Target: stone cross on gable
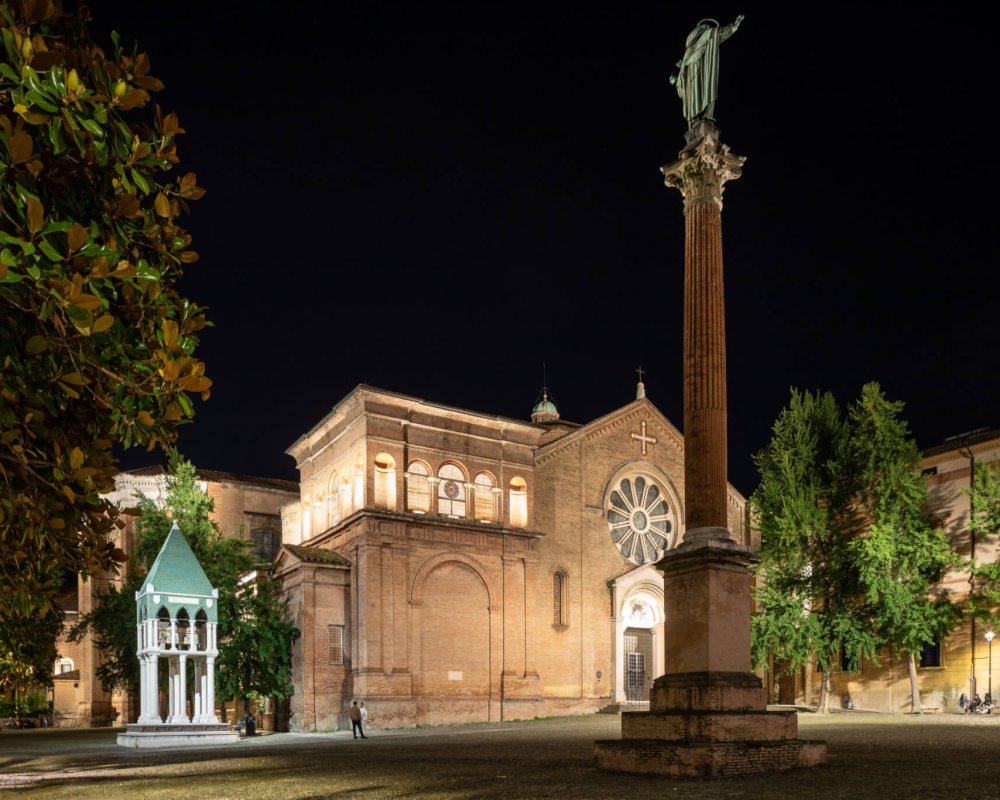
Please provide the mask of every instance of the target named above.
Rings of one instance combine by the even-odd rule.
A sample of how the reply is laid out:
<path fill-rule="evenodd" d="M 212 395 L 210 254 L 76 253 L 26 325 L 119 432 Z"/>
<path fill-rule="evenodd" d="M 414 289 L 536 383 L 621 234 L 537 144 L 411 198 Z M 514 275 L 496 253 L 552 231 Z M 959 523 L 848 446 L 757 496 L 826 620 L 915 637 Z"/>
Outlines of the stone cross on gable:
<path fill-rule="evenodd" d="M 656 437 L 648 436 L 646 434 L 647 423 L 644 419 L 641 423 L 641 433 L 630 433 L 630 437 L 634 440 L 641 441 L 641 453 L 643 456 L 647 455 L 647 444 L 655 444 L 657 441 Z"/>

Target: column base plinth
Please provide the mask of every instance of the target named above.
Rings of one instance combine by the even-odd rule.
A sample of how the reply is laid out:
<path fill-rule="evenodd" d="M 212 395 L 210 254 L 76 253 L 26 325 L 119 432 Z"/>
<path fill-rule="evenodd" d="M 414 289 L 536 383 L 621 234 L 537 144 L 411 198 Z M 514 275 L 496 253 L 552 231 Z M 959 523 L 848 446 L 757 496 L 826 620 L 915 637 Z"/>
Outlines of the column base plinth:
<path fill-rule="evenodd" d="M 596 742 L 595 763 L 598 768 L 610 771 L 661 775 L 671 777 L 712 778 L 744 775 L 815 766 L 824 763 L 826 756 L 826 744 L 822 742 L 795 740 L 761 742 L 757 741 L 723 742 L 681 742 L 655 739 L 604 740 Z"/>
<path fill-rule="evenodd" d="M 663 675 L 656 679 L 650 694 L 650 711 L 622 713 L 622 739 L 595 742 L 595 764 L 604 770 L 656 774 L 675 777 L 720 777 L 790 769 L 822 764 L 826 757 L 826 743 L 798 740 L 797 715 L 795 711 L 766 711 L 766 691 L 757 675 L 740 672 L 695 672 Z"/>

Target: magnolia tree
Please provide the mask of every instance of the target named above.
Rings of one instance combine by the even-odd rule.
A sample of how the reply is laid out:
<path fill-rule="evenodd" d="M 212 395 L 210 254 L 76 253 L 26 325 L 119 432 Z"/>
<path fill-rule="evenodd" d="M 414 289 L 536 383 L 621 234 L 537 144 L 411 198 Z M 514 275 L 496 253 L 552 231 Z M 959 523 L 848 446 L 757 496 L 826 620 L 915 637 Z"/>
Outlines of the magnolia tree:
<path fill-rule="evenodd" d="M 113 38 L 108 52 L 87 38 L 85 6 L 70 14 L 56 0 L 0 3 L 0 431 L 0 620 L 49 608 L 66 570 L 90 575 L 111 568 L 123 557 L 110 536 L 117 524 L 116 510 L 99 495 L 112 490 L 117 463 L 111 446 L 167 446 L 175 440 L 178 426 L 193 417 L 192 394 L 207 398 L 211 383 L 194 352 L 206 320 L 202 308 L 180 295 L 176 287 L 185 265 L 198 260 L 189 235 L 177 221 L 203 192 L 192 173 L 178 172 L 177 137 L 184 133 L 177 118 L 149 101 L 164 85 L 150 74 L 149 57 Z"/>

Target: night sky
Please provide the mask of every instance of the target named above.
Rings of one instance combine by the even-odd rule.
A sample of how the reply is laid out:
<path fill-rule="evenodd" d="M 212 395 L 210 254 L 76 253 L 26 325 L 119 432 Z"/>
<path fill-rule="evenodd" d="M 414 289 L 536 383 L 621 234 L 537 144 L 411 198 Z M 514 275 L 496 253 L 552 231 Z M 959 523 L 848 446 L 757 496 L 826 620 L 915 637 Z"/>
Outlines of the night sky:
<path fill-rule="evenodd" d="M 906 6 L 781 13 L 771 9 L 669 3 L 586 4 L 286 3 L 172 2 L 93 2 L 92 36 L 107 45 L 111 28 L 142 45 L 167 88 L 157 99 L 181 118 L 181 170 L 194 170 L 208 193 L 184 221 L 201 256 L 181 281 L 181 292 L 207 307 L 216 326 L 204 333 L 200 351 L 216 384 L 178 445 L 201 468 L 297 479 L 287 448 L 360 382 L 478 412 L 527 419 L 544 376 L 564 418 L 583 423 L 632 401 L 640 363 L 650 399 L 682 429 L 681 349 L 683 214 L 680 193 L 664 187 L 658 167 L 676 159 L 687 126 L 669 79 L 688 33 L 703 15 L 727 24 L 741 11 L 747 19 L 722 49 L 717 117 L 724 142 L 747 160 L 741 180 L 726 185 L 723 218 L 729 365 L 730 479 L 746 495 L 757 485 L 751 455 L 765 445 L 791 387 L 830 390 L 845 404 L 871 379 L 900 401 L 919 445 L 927 448 L 954 434 L 997 423 L 998 362 L 994 139 L 984 118 L 992 113 L 994 26 L 957 4 L 922 11 Z M 149 464 L 154 455 L 128 453 L 124 466 Z"/>

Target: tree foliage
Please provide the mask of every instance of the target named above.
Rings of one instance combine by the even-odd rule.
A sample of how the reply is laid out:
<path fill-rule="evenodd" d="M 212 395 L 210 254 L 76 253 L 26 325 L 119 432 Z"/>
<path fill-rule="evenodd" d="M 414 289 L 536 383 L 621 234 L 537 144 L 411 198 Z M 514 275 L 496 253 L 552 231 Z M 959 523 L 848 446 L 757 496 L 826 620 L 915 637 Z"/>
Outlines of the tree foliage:
<path fill-rule="evenodd" d="M 975 463 L 975 477 L 973 487 L 962 491 L 970 498 L 971 510 L 969 528 L 977 543 L 983 545 L 995 546 L 1000 532 L 1000 466 L 996 463 L 987 464 L 977 459 Z M 970 616 L 992 625 L 996 625 L 996 612 L 1000 605 L 1000 561 L 981 563 L 977 562 L 967 565 L 974 578 L 975 590 L 968 596 L 966 611 Z"/>
<path fill-rule="evenodd" d="M 13 690 L 21 695 L 32 687 L 52 685 L 54 664 L 57 657 L 56 640 L 62 628 L 64 615 L 58 608 L 51 606 L 29 618 L 18 615 L 5 618 L 0 626 L 0 690 Z"/>
<path fill-rule="evenodd" d="M 287 609 L 280 595 L 280 584 L 268 575 L 259 575 L 237 595 L 237 614 L 226 643 L 226 660 L 219 674 L 218 687 L 221 696 L 231 698 L 254 699 L 258 697 L 287 698 L 295 692 L 291 680 L 291 647 L 300 632 L 287 618 Z"/>
<path fill-rule="evenodd" d="M 925 515 L 926 485 L 919 469 L 919 453 L 900 415 L 903 404 L 887 401 L 876 383 L 865 385 L 859 400 L 844 413 L 830 393 L 792 392 L 789 406 L 778 415 L 770 444 L 755 457 L 762 481 L 751 499 L 762 535 L 760 584 L 756 597 L 759 611 L 753 619 L 753 657 L 756 665 L 765 664 L 772 653 L 791 670 L 815 658 L 825 677 L 820 705 L 825 709 L 830 673 L 842 659 L 856 667 L 861 658 L 876 660 L 879 647 L 893 645 L 912 655 L 954 625 L 955 613 L 946 596 L 932 596 L 931 584 L 954 555 L 942 534 L 930 528 Z"/>
<path fill-rule="evenodd" d="M 150 59 L 135 47 L 126 50 L 115 35 L 109 55 L 87 37 L 84 4 L 75 14 L 64 11 L 59 0 L 27 0 L 0 3 L 0 444 L 0 617 L 25 616 L 50 605 L 64 570 L 96 575 L 124 557 L 108 536 L 116 525 L 116 510 L 98 495 L 112 490 L 116 466 L 112 445 L 167 446 L 176 439 L 177 427 L 194 415 L 190 392 L 206 398 L 211 384 L 194 352 L 200 331 L 207 323 L 201 308 L 180 295 L 175 287 L 185 265 L 197 260 L 189 235 L 177 220 L 203 192 L 193 173 L 177 174 L 177 137 L 184 133 L 175 114 L 150 106 L 150 97 L 164 85 L 150 74 Z"/>
<path fill-rule="evenodd" d="M 771 443 L 755 457 L 762 481 L 752 498 L 762 536 L 760 555 L 762 576 L 756 597 L 759 610 L 752 622 L 753 662 L 763 665 L 772 652 L 792 670 L 815 657 L 826 678 L 843 654 L 852 660 L 873 655 L 877 641 L 864 619 L 858 575 L 851 565 L 850 538 L 858 523 L 853 501 L 856 479 L 845 467 L 850 441 L 848 425 L 832 394 L 792 391 L 789 405 L 775 421 Z"/>
<path fill-rule="evenodd" d="M 907 658 L 910 673 L 912 710 L 919 711 L 920 701 L 915 663 L 925 645 L 938 640 L 957 622 L 958 612 L 945 591 L 935 591 L 934 585 L 955 556 L 942 532 L 931 527 L 926 513 L 927 485 L 920 469 L 920 454 L 901 415 L 904 404 L 887 400 L 875 384 L 867 384 L 849 413 L 852 430 L 850 460 L 860 479 L 858 502 L 868 526 L 852 543 L 852 553 L 874 624 L 883 642 L 895 648 Z"/>

